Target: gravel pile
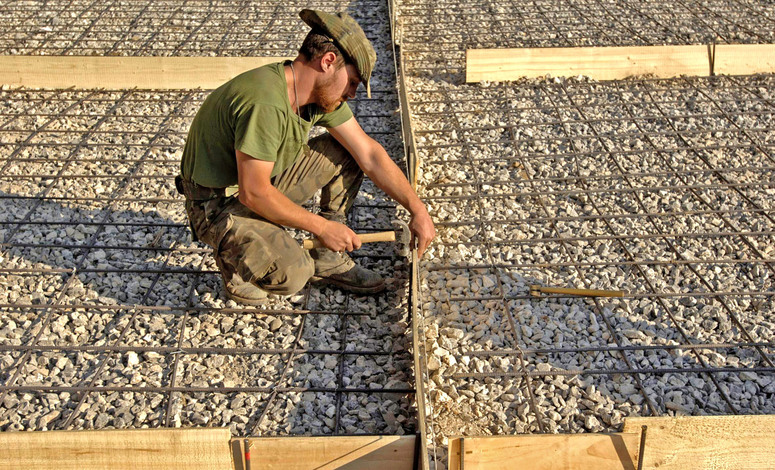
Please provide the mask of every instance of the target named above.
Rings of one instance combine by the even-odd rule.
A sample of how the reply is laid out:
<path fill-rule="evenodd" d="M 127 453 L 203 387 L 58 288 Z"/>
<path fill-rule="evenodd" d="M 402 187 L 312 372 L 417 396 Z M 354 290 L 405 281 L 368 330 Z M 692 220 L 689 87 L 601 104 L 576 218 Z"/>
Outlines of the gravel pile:
<path fill-rule="evenodd" d="M 626 416 L 774 413 L 773 333 L 775 328 L 772 198 L 775 155 L 774 124 L 773 76 L 670 80 L 639 80 L 599 83 L 581 77 L 462 85 L 466 48 L 596 46 L 706 43 L 717 34 L 720 42 L 747 43 L 772 42 L 773 5 L 750 6 L 739 2 L 684 2 L 668 7 L 656 2 L 533 2 L 526 8 L 500 2 L 468 4 L 402 1 L 399 17 L 420 164 L 419 186 L 439 224 L 439 237 L 421 266 L 421 295 L 426 377 L 432 410 L 428 429 L 436 457 L 443 463 L 449 436 L 552 432 L 617 432 Z M 633 294 L 625 299 L 530 298 L 531 285 L 623 290 Z M 681 372 L 686 369 L 731 368 L 731 372 Z M 675 348 L 688 342 L 707 345 L 700 349 Z"/>
<path fill-rule="evenodd" d="M 360 263 L 381 273 L 390 282 L 387 294 L 370 297 L 350 295 L 330 288 L 311 288 L 291 298 L 275 298 L 257 311 L 224 299 L 209 248 L 191 241 L 181 199 L 172 186 L 189 124 L 208 91 L 54 91 L 3 88 L 0 99 L 0 192 L 6 205 L 0 231 L 3 240 L 0 333 L 0 381 L 25 388 L 0 393 L 0 430 L 30 430 L 197 426 L 229 427 L 235 435 L 414 433 L 411 358 L 407 336 L 407 264 L 386 244 L 368 245 L 355 254 Z M 373 100 L 357 99 L 351 105 L 362 126 L 398 160 L 403 155 L 386 5 L 372 2 L 303 4 L 235 4 L 231 2 L 127 2 L 107 8 L 109 2 L 48 2 L 34 17 L 24 13 L 32 6 L 17 2 L 4 6 L 0 14 L 0 49 L 9 54 L 122 55 L 291 55 L 306 31 L 297 14 L 301 8 L 346 9 L 363 25 L 380 56 L 372 82 Z M 357 230 L 389 230 L 393 218 L 406 216 L 370 182 L 364 183 L 350 221 Z M 249 22 L 251 35 L 235 35 Z M 87 394 L 71 387 L 92 387 Z"/>

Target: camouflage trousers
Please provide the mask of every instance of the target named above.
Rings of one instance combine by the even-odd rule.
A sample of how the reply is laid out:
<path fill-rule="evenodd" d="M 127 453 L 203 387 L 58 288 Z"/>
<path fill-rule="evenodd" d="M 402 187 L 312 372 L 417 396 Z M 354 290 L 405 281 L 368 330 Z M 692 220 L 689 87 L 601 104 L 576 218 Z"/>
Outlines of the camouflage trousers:
<path fill-rule="evenodd" d="M 289 295 L 301 290 L 315 272 L 315 264 L 309 252 L 282 227 L 263 218 L 241 203 L 237 195 L 225 196 L 223 188 L 206 188 L 184 180 L 179 182 L 186 197 L 185 207 L 194 236 L 213 248 L 215 260 L 226 285 L 236 276 L 243 280 L 251 283 L 274 295 Z M 310 200 L 320 188 L 321 192 L 320 216 L 344 223 L 363 181 L 362 171 L 350 154 L 328 133 L 309 140 L 309 146 L 293 165 L 272 179 L 272 184 L 295 203 L 302 204 Z"/>

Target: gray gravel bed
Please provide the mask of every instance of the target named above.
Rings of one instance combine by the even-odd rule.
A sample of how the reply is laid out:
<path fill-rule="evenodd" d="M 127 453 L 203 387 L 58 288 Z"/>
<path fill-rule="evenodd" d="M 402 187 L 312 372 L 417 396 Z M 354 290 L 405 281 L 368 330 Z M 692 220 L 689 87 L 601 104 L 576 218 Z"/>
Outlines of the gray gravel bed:
<path fill-rule="evenodd" d="M 450 435 L 491 435 L 536 432 L 614 432 L 627 416 L 772 413 L 773 373 L 738 370 L 771 366 L 772 348 L 732 347 L 691 350 L 668 348 L 682 343 L 772 343 L 772 262 L 772 222 L 768 216 L 772 198 L 771 129 L 772 125 L 771 76 L 669 80 L 640 80 L 600 83 L 583 78 L 526 80 L 501 84 L 458 85 L 461 45 L 453 41 L 462 14 L 442 21 L 418 15 L 402 19 L 413 31 L 452 28 L 453 34 L 421 45 L 404 38 L 404 52 L 409 58 L 410 96 L 421 165 L 419 186 L 439 227 L 439 237 L 421 266 L 421 297 L 432 413 L 429 434 L 442 463 Z M 532 285 L 624 290 L 640 297 L 621 299 L 524 298 Z M 526 47 L 512 36 L 498 43 L 487 29 L 467 28 L 463 47 Z M 428 45 L 449 49 L 454 42 L 453 51 L 428 62 Z M 517 349 L 548 351 L 527 353 L 523 366 L 516 355 L 487 354 Z M 737 369 L 730 373 L 671 372 L 705 367 Z M 548 375 L 520 379 L 522 370 Z M 637 348 L 623 352 L 609 349 L 617 346 Z M 478 377 L 457 377 L 453 374 L 486 374 Z M 577 370 L 599 372 L 558 375 Z M 628 369 L 645 370 L 640 374 L 626 373 Z M 411 2 L 401 12 L 414 12 Z M 531 406 L 528 386 L 536 403 Z"/>
<path fill-rule="evenodd" d="M 11 350 L 1 352 L 4 384 L 18 367 L 23 373 L 17 383 L 35 386 L 85 385 L 124 387 L 168 387 L 177 363 L 176 387 L 361 387 L 369 389 L 409 389 L 413 381 L 407 329 L 408 265 L 388 244 L 373 244 L 354 254 L 360 263 L 383 274 L 391 289 L 382 296 L 348 295 L 334 289 L 313 287 L 289 298 L 273 298 L 256 312 L 224 298 L 209 249 L 191 240 L 181 199 L 172 186 L 188 126 L 208 91 L 51 91 L 2 88 L 0 98 L 5 114 L 0 117 L 0 191 L 9 197 L 0 233 L 8 244 L 2 254 L 5 268 L 78 270 L 73 274 L 5 273 L 0 303 L 7 303 L 0 324 L 0 339 L 10 347 L 34 340 L 42 322 L 46 322 L 38 344 L 62 346 L 62 351 L 32 351 L 30 361 L 20 361 L 23 352 Z M 100 55 L 289 55 L 306 32 L 296 14 L 302 7 L 347 9 L 362 23 L 380 56 L 372 80 L 373 100 L 360 96 L 351 104 L 362 125 L 401 164 L 403 152 L 386 8 L 383 3 L 250 5 L 241 10 L 229 2 L 179 4 L 122 2 L 98 17 L 90 13 L 101 4 L 76 2 L 67 4 L 69 14 L 58 17 L 50 13 L 63 8 L 57 3 L 41 6 L 40 14 L 29 18 L 26 33 L 11 27 L 0 33 L 0 49 L 13 54 Z M 415 430 L 413 396 L 400 393 L 310 393 L 198 392 L 172 393 L 92 391 L 68 427 L 74 429 L 191 426 L 228 426 L 235 435 L 411 433 Z M 62 429 L 79 396 L 62 393 L 9 391 L 0 407 L 0 429 L 8 430 Z M 389 230 L 393 217 L 407 218 L 388 197 L 367 181 L 358 197 L 350 224 L 364 230 Z M 295 354 L 281 382 L 290 354 L 234 353 L 233 349 L 324 349 L 332 354 Z M 25 309 L 16 305 L 54 303 L 102 306 L 106 309 Z M 223 33 L 225 27 L 250 22 L 250 31 L 262 34 L 261 41 L 245 42 L 247 36 Z M 28 5 L 14 3 L 0 9 L 0 23 L 12 24 Z M 104 352 L 67 350 L 89 345 L 169 349 Z M 177 348 L 214 348 L 207 352 L 175 352 Z M 387 355 L 358 355 L 357 351 L 376 351 Z M 337 399 L 341 405 L 338 428 L 335 415 Z M 12 224 L 25 218 L 36 224 Z"/>

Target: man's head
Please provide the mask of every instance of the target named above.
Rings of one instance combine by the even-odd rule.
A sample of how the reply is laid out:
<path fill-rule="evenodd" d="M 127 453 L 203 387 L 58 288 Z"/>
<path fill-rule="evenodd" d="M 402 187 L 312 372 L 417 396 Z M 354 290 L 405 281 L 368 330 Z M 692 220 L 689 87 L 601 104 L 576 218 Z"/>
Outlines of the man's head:
<path fill-rule="evenodd" d="M 360 27 L 354 19 L 345 13 L 331 14 L 319 11 L 304 9 L 299 14 L 303 21 L 312 27 L 312 30 L 305 39 L 299 52 L 308 60 L 319 60 L 329 53 L 333 53 L 336 58 L 334 65 L 338 70 L 346 64 L 355 72 L 358 79 L 364 83 L 369 99 L 371 95 L 370 85 L 369 81 L 376 61 L 376 53 Z"/>
<path fill-rule="evenodd" d="M 315 82 L 311 93 L 312 101 L 318 105 L 324 113 L 328 113 L 334 111 L 340 106 L 342 102 L 354 97 L 358 86 L 361 82 L 358 71 L 353 64 L 347 64 L 342 60 L 340 66 L 336 65 L 337 57 L 331 52 L 326 52 L 320 58 L 318 64 L 323 72 Z"/>

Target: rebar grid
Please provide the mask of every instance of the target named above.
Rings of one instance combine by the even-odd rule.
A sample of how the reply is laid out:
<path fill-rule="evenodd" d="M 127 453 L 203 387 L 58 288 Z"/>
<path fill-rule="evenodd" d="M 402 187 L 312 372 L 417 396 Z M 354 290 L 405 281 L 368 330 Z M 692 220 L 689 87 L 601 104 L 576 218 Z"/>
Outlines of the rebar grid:
<path fill-rule="evenodd" d="M 459 64 L 454 54 L 415 67 L 410 96 L 422 170 L 419 184 L 441 231 L 427 261 L 420 265 L 425 274 L 421 300 L 431 330 L 425 333 L 438 359 L 431 367 L 431 390 L 439 435 L 462 435 L 616 430 L 625 415 L 773 413 L 772 400 L 775 393 L 774 227 L 775 161 L 773 76 L 719 77 L 704 79 L 640 80 L 600 83 L 577 80 L 536 80 L 491 85 L 457 86 L 444 83 Z M 628 291 L 623 299 L 583 299 L 553 295 L 536 298 L 528 293 L 529 284 Z M 428 29 L 450 27 L 428 19 Z M 427 45 L 441 48 L 444 38 Z"/>
<path fill-rule="evenodd" d="M 230 426 L 239 434 L 294 434 L 318 429 L 316 434 L 352 434 L 356 432 L 413 432 L 408 366 L 412 358 L 401 338 L 390 334 L 391 325 L 406 321 L 405 300 L 401 293 L 407 280 L 403 261 L 383 246 L 364 247 L 355 257 L 389 277 L 392 292 L 376 297 L 346 295 L 331 289 L 307 288 L 299 299 L 280 299 L 262 308 L 241 308 L 221 298 L 218 273 L 206 248 L 190 241 L 181 199 L 173 186 L 187 127 L 208 91 L 12 91 L 0 91 L 0 189 L 7 208 L 0 227 L 4 265 L 0 271 L 6 289 L 0 295 L 0 354 L 3 366 L 0 382 L 0 426 L 4 429 L 66 429 L 213 425 Z M 376 88 L 373 101 L 352 100 L 351 106 L 361 125 L 393 154 L 400 155 L 401 144 L 394 129 L 395 92 Z M 381 230 L 396 210 L 395 204 L 368 184 L 351 213 L 351 225 L 360 231 Z M 384 372 L 367 374 L 375 365 L 384 366 Z"/>
<path fill-rule="evenodd" d="M 294 55 L 306 31 L 297 15 L 302 8 L 314 8 L 330 11 L 346 11 L 356 18 L 368 33 L 376 27 L 382 28 L 382 16 L 374 11 L 384 10 L 384 2 L 373 0 L 300 2 L 207 1 L 203 0 L 179 1 L 132 0 L 36 1 L 11 0 L 0 7 L 0 54 L 49 55 L 186 56 L 261 56 Z M 375 34 L 375 40 L 388 39 Z"/>

